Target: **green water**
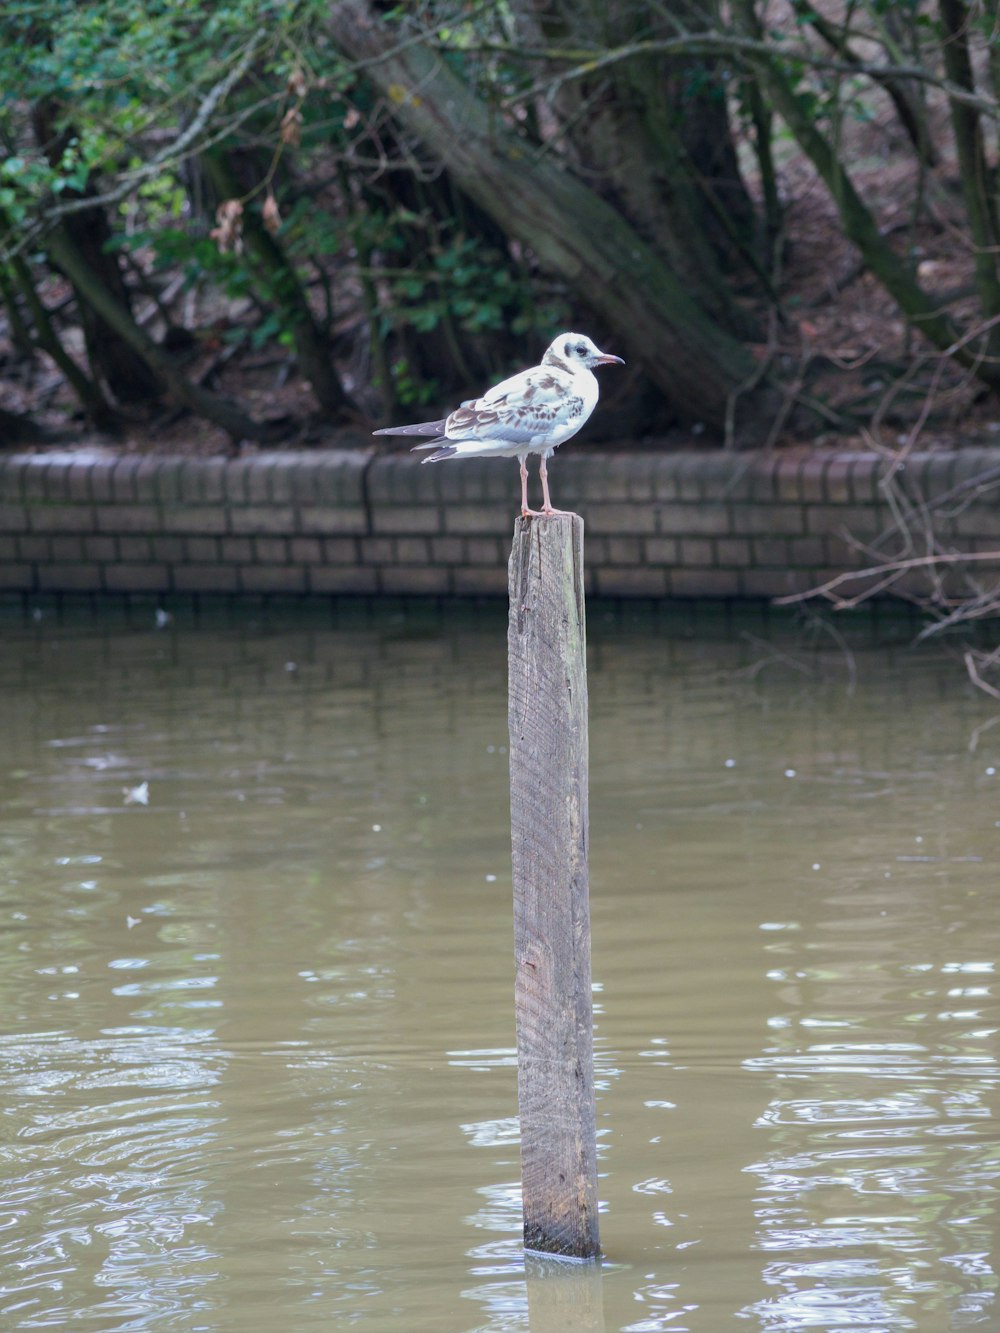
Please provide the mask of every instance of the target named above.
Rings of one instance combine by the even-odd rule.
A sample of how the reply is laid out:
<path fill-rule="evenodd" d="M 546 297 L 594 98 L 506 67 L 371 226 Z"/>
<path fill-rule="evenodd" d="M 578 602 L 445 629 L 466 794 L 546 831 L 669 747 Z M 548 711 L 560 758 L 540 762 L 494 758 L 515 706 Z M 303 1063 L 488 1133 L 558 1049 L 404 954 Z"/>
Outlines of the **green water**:
<path fill-rule="evenodd" d="M 615 610 L 591 608 L 591 867 L 603 1268 L 564 1276 L 525 1261 L 520 1245 L 507 788 L 504 611 L 286 612 L 176 616 L 157 630 L 152 609 L 3 619 L 0 659 L 0 1163 L 0 1322 L 4 1329 L 284 1332 L 315 1328 L 403 1331 L 624 1330 L 900 1333 L 1000 1326 L 993 1256 L 1000 1185 L 996 972 L 1000 950 L 1000 725 L 951 657 L 857 634 L 850 652 L 780 624 Z"/>

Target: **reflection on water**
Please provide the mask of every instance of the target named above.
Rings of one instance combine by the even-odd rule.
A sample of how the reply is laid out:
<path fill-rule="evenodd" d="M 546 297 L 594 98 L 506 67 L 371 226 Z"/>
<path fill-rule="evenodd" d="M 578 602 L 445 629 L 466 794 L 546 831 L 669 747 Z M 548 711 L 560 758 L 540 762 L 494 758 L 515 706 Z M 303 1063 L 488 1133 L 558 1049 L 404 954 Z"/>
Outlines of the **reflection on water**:
<path fill-rule="evenodd" d="M 335 614 L 291 610 L 252 620 L 184 613 L 159 630 L 151 610 L 0 623 L 0 854 L 1 1314 L 4 1329 L 187 1330 L 350 1328 L 552 1333 L 576 1330 L 932 1331 L 1000 1325 L 993 1254 L 1000 1179 L 997 1126 L 999 730 L 974 732 L 991 714 L 952 663 L 928 654 L 855 643 L 856 689 L 842 654 L 801 643 L 792 629 L 592 609 L 592 899 L 604 1268 L 579 1274 L 528 1263 L 521 1254 L 513 1033 L 503 611 L 375 613 L 343 607 Z"/>

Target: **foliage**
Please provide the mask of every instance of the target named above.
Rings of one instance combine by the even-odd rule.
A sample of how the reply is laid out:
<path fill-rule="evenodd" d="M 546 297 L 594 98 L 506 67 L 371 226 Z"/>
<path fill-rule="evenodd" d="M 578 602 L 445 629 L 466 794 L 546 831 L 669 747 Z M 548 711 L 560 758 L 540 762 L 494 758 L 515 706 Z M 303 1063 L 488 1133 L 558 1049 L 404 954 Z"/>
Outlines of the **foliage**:
<path fill-rule="evenodd" d="M 186 370 L 169 362 L 169 342 L 186 322 L 195 347 L 271 347 L 294 358 L 328 421 L 360 408 L 373 415 L 443 399 L 519 362 L 562 324 L 601 317 L 610 335 L 647 373 L 649 392 L 636 395 L 635 431 L 659 431 L 685 418 L 672 367 L 701 319 L 713 328 L 690 372 L 705 379 L 701 402 L 718 405 L 708 425 L 731 443 L 776 435 L 794 423 L 865 425 L 836 389 L 832 356 L 800 355 L 810 318 L 787 300 L 785 243 L 800 191 L 823 181 L 843 231 L 896 308 L 905 335 L 889 355 L 897 382 L 933 393 L 1000 389 L 1000 240 L 996 178 L 1000 61 L 995 7 L 973 0 L 860 0 L 846 9 L 826 0 L 737 0 L 723 12 L 709 0 L 664 7 L 649 0 L 555 0 L 544 6 L 429 0 L 395 7 L 354 0 L 153 0 L 139 8 L 122 0 L 8 0 L 0 56 L 0 267 L 10 330 L 66 370 L 77 324 L 87 329 L 87 367 L 69 378 L 86 414 L 96 416 L 109 388 L 96 350 L 110 323 L 176 397 Z M 463 126 L 454 127 L 455 160 L 429 146 L 423 115 L 434 90 L 382 77 L 393 54 L 418 49 L 459 82 L 529 178 L 550 168 L 624 222 L 622 264 L 596 273 L 583 256 L 595 251 L 589 207 L 565 219 L 561 246 L 518 234 L 457 169 Z M 100 220 L 103 251 L 121 277 L 122 296 L 94 322 L 78 266 L 70 305 L 56 301 L 68 260 L 93 265 L 82 229 Z M 851 154 L 882 139 L 913 160 L 896 196 L 859 185 Z M 627 253 L 650 278 L 645 332 L 614 298 Z M 924 256 L 938 234 L 959 253 L 951 290 L 926 285 Z M 158 306 L 152 340 L 140 330 L 130 302 L 151 297 Z M 666 301 L 651 275 L 662 264 L 691 304 Z M 942 180 L 941 159 L 959 170 L 958 195 Z M 478 175 L 488 183 L 497 164 L 484 157 Z M 239 437 L 247 414 L 224 427 Z"/>

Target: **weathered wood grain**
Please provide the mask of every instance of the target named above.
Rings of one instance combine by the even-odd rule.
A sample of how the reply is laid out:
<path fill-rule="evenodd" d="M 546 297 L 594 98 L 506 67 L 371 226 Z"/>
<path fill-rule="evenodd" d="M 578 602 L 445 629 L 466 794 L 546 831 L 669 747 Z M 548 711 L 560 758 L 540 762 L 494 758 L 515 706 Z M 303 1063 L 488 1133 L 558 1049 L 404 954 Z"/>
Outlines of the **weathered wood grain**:
<path fill-rule="evenodd" d="M 510 607 L 508 641 L 511 810 L 515 945 L 515 997 L 525 1246 L 529 1249 L 585 1259 L 599 1254 L 593 1054 L 588 864 L 588 735 L 585 610 L 583 587 L 583 523 L 577 514 L 516 520 L 509 570 Z"/>

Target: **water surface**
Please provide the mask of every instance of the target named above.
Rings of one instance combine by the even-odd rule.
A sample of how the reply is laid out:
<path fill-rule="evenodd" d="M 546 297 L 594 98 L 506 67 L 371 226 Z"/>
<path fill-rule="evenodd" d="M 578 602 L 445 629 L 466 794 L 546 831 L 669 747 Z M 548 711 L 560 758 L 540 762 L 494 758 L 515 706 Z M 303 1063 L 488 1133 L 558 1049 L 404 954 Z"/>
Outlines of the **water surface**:
<path fill-rule="evenodd" d="M 241 1330 L 515 1331 L 927 1331 L 1000 1326 L 993 1255 L 1000 1195 L 996 975 L 999 951 L 1000 733 L 990 704 L 942 652 L 907 650 L 905 632 L 858 632 L 850 651 L 779 624 L 591 608 L 591 865 L 604 1267 L 560 1280 L 521 1253 L 514 1059 L 503 611 L 338 610 L 176 616 L 158 630 L 152 608 L 5 619 L 0 627 L 0 1040 L 2 1212 L 0 1216 L 0 1322 L 4 1329 Z"/>

